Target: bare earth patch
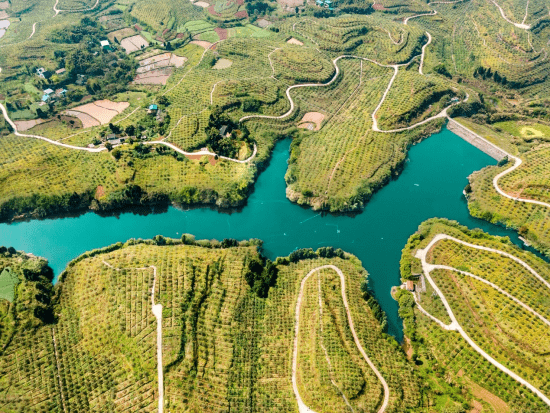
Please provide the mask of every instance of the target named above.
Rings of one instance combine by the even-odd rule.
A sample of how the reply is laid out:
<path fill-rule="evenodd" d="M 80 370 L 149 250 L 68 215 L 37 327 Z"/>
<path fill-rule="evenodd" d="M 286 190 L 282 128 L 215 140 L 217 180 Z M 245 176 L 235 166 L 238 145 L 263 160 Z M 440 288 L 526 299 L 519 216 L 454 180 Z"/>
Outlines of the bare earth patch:
<path fill-rule="evenodd" d="M 108 124 L 113 118 L 124 110 L 129 106 L 129 102 L 114 102 L 107 100 L 101 100 L 99 101 L 79 106 L 65 112 L 68 115 L 78 117 L 82 122 L 84 128 L 91 126 L 96 126 L 99 124 Z M 80 114 L 88 115 L 86 116 L 81 116 Z"/>
<path fill-rule="evenodd" d="M 22 132 L 30 129 L 39 124 L 44 122 L 44 120 L 42 119 L 33 119 L 35 120 L 13 121 L 16 125 L 19 132 Z"/>
<path fill-rule="evenodd" d="M 161 85 L 165 85 L 173 70 L 173 67 L 164 67 L 166 68 L 155 69 L 144 73 L 138 74 L 135 78 L 133 82 L 135 84 L 146 84 Z"/>
<path fill-rule="evenodd" d="M 135 51 L 141 50 L 142 46 L 145 48 L 149 46 L 149 43 L 140 35 L 137 35 L 123 39 L 120 43 L 120 44 L 125 50 L 127 54 L 129 54 Z"/>
<path fill-rule="evenodd" d="M 304 115 L 304 116 L 300 122 L 298 127 L 305 128 L 312 130 L 319 130 L 323 121 L 325 117 L 325 115 L 321 113 L 317 112 L 309 112 Z M 312 125 L 316 126 L 314 128 L 308 127 L 308 125 Z"/>
<path fill-rule="evenodd" d="M 170 65 L 172 65 L 178 68 L 183 66 L 187 60 L 187 58 L 182 56 L 178 56 L 174 54 L 172 54 L 170 60 Z"/>
<path fill-rule="evenodd" d="M 205 8 L 207 8 L 211 5 L 207 3 L 202 1 L 197 1 L 199 2 L 193 3 L 193 4 L 200 7 Z"/>
<path fill-rule="evenodd" d="M 0 19 L 7 19 L 9 18 L 9 14 L 8 13 L 4 11 L 0 11 Z"/>
<path fill-rule="evenodd" d="M 105 195 L 105 190 L 103 186 L 99 185 L 96 189 L 95 198 L 98 199 L 99 199 Z"/>
<path fill-rule="evenodd" d="M 287 43 L 301 46 L 303 45 L 303 42 L 300 41 L 294 38 L 290 38 L 287 42 Z"/>
<path fill-rule="evenodd" d="M 212 45 L 212 43 L 205 41 L 198 40 L 194 40 L 189 43 L 195 44 L 202 47 L 206 49 L 209 49 Z"/>
<path fill-rule="evenodd" d="M 507 413 L 510 411 L 508 405 L 501 399 L 497 396 L 475 383 L 470 380 L 468 380 L 472 393 L 476 398 L 484 400 L 492 406 L 496 413 Z"/>
<path fill-rule="evenodd" d="M 5 1 L 1 1 L 3 2 L 0 2 L 0 10 L 4 10 L 8 8 L 9 8 L 9 2 Z"/>
<path fill-rule="evenodd" d="M 129 107 L 129 102 L 115 102 L 108 100 L 99 100 L 94 102 L 94 104 L 103 108 L 104 108 L 117 111 L 118 113 L 122 113 L 125 109 Z"/>
<path fill-rule="evenodd" d="M 217 70 L 230 68 L 232 64 L 232 61 L 228 59 L 220 58 L 212 68 Z"/>
<path fill-rule="evenodd" d="M 99 121 L 93 117 L 85 113 L 77 111 L 72 110 L 68 110 L 64 112 L 66 115 L 75 117 L 79 119 L 82 123 L 83 128 L 87 128 L 100 125 Z"/>

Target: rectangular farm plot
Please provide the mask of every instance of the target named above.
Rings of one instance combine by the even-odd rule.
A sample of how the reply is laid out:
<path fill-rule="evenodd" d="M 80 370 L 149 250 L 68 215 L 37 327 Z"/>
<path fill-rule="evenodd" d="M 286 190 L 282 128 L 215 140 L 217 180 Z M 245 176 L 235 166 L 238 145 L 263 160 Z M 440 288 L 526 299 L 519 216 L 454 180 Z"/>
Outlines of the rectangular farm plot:
<path fill-rule="evenodd" d="M 174 67 L 182 67 L 187 60 L 187 58 L 168 53 L 164 53 L 158 55 L 149 57 L 140 61 L 140 66 L 137 70 L 137 75 L 134 80 L 134 84 L 165 84 L 172 73 Z"/>
<path fill-rule="evenodd" d="M 149 43 L 140 35 L 137 35 L 123 39 L 120 43 L 125 50 L 127 54 L 140 50 L 149 46 Z"/>
<path fill-rule="evenodd" d="M 210 6 L 211 5 L 207 3 L 202 1 L 197 1 L 199 2 L 194 3 L 194 5 L 204 8 L 206 8 Z"/>
<path fill-rule="evenodd" d="M 79 106 L 65 112 L 68 115 L 77 117 L 81 120 L 84 128 L 93 126 L 97 126 L 100 124 L 107 124 L 116 116 L 124 111 L 129 106 L 129 102 L 114 102 L 107 100 L 101 100 L 94 102 Z"/>

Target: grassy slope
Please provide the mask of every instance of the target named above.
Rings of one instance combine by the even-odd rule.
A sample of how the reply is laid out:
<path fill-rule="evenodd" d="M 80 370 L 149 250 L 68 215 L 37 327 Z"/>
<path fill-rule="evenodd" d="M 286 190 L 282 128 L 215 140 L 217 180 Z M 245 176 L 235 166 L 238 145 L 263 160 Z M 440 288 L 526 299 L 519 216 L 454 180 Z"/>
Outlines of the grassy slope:
<path fill-rule="evenodd" d="M 346 277 L 347 295 L 356 329 L 365 349 L 379 368 L 391 387 L 390 411 L 399 411 L 418 404 L 417 384 L 403 355 L 382 332 L 379 323 L 364 299 L 360 286 L 366 279 L 366 272 L 355 257 L 305 260 L 289 264 L 279 263 L 277 281 L 266 299 L 253 294 L 244 277 L 250 261 L 259 259 L 255 246 L 214 249 L 193 245 L 155 245 L 149 242 L 135 245 L 121 244 L 84 256 L 70 264 L 56 288 L 56 307 L 57 323 L 32 330 L 17 329 L 15 338 L 0 359 L 0 390 L 5 396 L 0 403 L 1 411 L 63 411 L 63 403 L 68 411 L 156 411 L 157 396 L 156 369 L 156 323 L 151 311 L 150 293 L 154 273 L 148 266 L 155 265 L 158 270 L 156 301 L 163 305 L 163 349 L 166 407 L 172 411 L 213 412 L 218 410 L 277 412 L 298 411 L 291 383 L 291 367 L 295 304 L 301 278 L 313 268 L 330 262 L 342 269 Z M 353 404 L 374 412 L 382 397 L 381 386 L 369 368 L 361 360 L 350 338 L 346 320 L 343 313 L 338 280 L 333 272 L 321 272 L 325 319 L 323 340 L 329 351 L 336 379 Z M 302 329 L 299 373 L 303 398 L 323 412 L 346 411 L 332 408 L 343 400 L 327 382 L 327 363 L 318 345 L 320 333 L 310 321 L 318 312 L 317 279 L 314 275 L 307 286 L 308 295 L 301 317 L 306 329 Z M 110 269 L 104 261 L 121 270 Z"/>
<path fill-rule="evenodd" d="M 487 402 L 499 398 L 513 410 L 539 412 L 546 411 L 547 407 L 534 395 L 526 391 L 516 382 L 489 364 L 464 341 L 458 333 L 445 331 L 415 309 L 411 294 L 403 291 L 399 293 L 400 312 L 405 321 L 405 333 L 411 339 L 418 370 L 431 390 L 430 404 L 440 407 L 457 403 Z M 470 337 L 493 357 L 547 394 L 550 372 L 547 355 L 548 341 L 548 327 L 501 294 L 479 282 L 450 271 L 438 270 L 432 272 L 432 277 L 443 292 L 459 321 Z M 547 317 L 550 295 L 545 287 L 521 266 L 513 261 L 494 254 L 476 250 L 447 240 L 436 244 L 427 258 L 428 262 L 453 267 L 476 274 L 498 285 Z M 425 247 L 436 234 L 445 233 L 468 242 L 508 252 L 527 262 L 544 278 L 550 279 L 550 266 L 539 258 L 512 245 L 509 240 L 488 235 L 479 230 L 470 231 L 454 222 L 440 219 L 432 219 L 422 224 L 416 234 L 411 237 L 403 251 L 401 273 L 405 279 L 420 271 L 419 261 L 413 257 L 416 250 Z M 428 290 L 422 297 L 422 307 L 445 322 L 450 322 L 440 301 Z"/>

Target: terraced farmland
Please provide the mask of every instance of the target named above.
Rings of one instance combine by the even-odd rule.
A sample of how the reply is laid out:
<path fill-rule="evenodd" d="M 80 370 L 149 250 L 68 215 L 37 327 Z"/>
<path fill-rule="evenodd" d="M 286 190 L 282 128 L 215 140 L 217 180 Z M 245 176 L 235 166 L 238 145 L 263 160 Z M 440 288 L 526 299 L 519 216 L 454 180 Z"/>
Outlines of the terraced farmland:
<path fill-rule="evenodd" d="M 416 282 L 416 306 L 419 310 L 405 316 L 405 325 L 415 353 L 420 361 L 430 364 L 437 363 L 441 368 L 446 382 L 468 388 L 471 397 L 487 402 L 487 397 L 480 397 L 477 386 L 484 388 L 490 397 L 499 397 L 512 410 L 540 412 L 548 410 L 549 368 L 547 364 L 548 330 L 550 326 L 548 307 L 550 300 L 550 266 L 532 253 L 520 250 L 504 238 L 493 237 L 478 230 L 471 231 L 451 221 L 432 219 L 422 224 L 417 233 L 410 238 L 402 257 L 402 278 L 416 280 L 415 274 L 421 273 L 424 280 Z M 434 268 L 423 271 L 415 255 L 429 244 L 426 260 Z M 400 295 L 401 312 L 415 307 L 410 294 L 403 291 Z M 539 395 L 519 384 L 520 378 L 539 391 Z M 439 327 L 426 313 L 441 319 L 446 328 Z M 441 384 L 442 380 L 430 374 L 429 380 Z M 424 291 L 422 284 L 431 284 L 431 288 Z M 467 336 L 477 347 L 466 341 Z M 461 328 L 460 335 L 452 331 Z M 433 240 L 439 234 L 440 241 Z"/>
<path fill-rule="evenodd" d="M 195 241 L 187 234 L 184 245 L 174 240 L 134 242 L 119 244 L 86 254 L 70 264 L 55 288 L 55 322 L 32 330 L 16 329 L 14 339 L 0 356 L 0 388 L 7 396 L 0 403 L 3 411 L 89 411 L 109 406 L 110 411 L 136 410 L 156 411 L 158 403 L 156 357 L 156 324 L 151 309 L 151 292 L 155 293 L 155 302 L 162 305 L 162 347 L 164 374 L 164 408 L 173 411 L 216 411 L 226 409 L 278 412 L 299 411 L 291 381 L 291 358 L 294 333 L 294 310 L 301 280 L 311 269 L 328 264 L 336 265 L 344 274 L 346 298 L 359 340 L 389 385 L 389 404 L 391 411 L 399 411 L 418 404 L 417 383 L 405 359 L 384 335 L 360 287 L 367 282 L 367 274 L 355 257 L 347 255 L 343 258 L 321 258 L 311 251 L 310 260 L 279 259 L 274 266 L 263 261 L 254 242 L 242 242 L 230 248 L 216 241 Z M 368 411 L 376 411 L 382 401 L 382 388 L 369 366 L 359 362 L 343 311 L 342 297 L 332 271 L 323 270 L 307 284 L 304 306 L 299 317 L 304 327 L 298 340 L 300 395 L 320 412 L 344 411 L 327 375 L 332 374 L 349 403 Z M 323 307 L 323 330 L 307 327 L 311 320 L 320 320 L 320 302 Z M 330 368 L 323 354 L 323 348 L 328 350 Z M 263 282 L 268 290 L 258 289 Z"/>

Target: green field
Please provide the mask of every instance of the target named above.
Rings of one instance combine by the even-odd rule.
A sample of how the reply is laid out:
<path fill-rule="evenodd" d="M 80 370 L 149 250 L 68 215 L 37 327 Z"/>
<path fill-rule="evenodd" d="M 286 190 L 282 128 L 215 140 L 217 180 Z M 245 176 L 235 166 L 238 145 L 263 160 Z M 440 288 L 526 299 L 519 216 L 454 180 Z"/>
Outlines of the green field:
<path fill-rule="evenodd" d="M 12 302 L 14 301 L 15 291 L 15 287 L 19 281 L 16 275 L 13 274 L 9 268 L 4 268 L 0 274 L 0 299 L 5 300 Z"/>

